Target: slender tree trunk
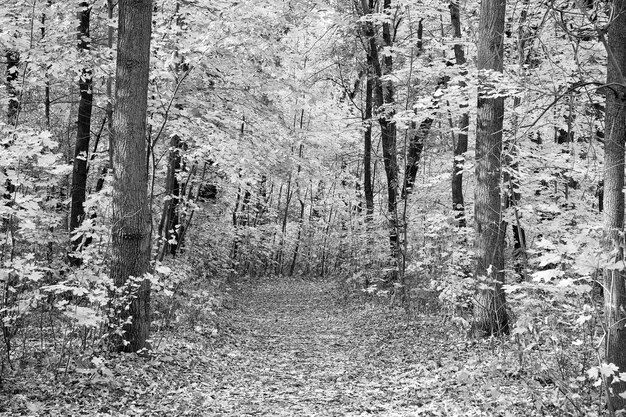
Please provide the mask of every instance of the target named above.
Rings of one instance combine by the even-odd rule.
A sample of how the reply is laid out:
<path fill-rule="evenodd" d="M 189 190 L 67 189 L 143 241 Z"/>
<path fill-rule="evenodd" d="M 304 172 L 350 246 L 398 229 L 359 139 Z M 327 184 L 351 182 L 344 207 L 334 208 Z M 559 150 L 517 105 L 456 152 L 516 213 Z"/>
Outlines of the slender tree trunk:
<path fill-rule="evenodd" d="M 624 147 L 626 143 L 626 88 L 624 76 L 626 72 L 626 0 L 615 0 L 613 14 L 616 18 L 610 24 L 608 34 L 608 44 L 607 85 L 612 86 L 606 89 L 604 198 L 604 210 L 605 252 L 612 255 L 611 262 L 624 262 L 624 178 L 625 160 Z M 622 269 L 608 269 L 604 270 L 604 298 L 606 327 L 605 362 L 617 365 L 620 373 L 626 372 L 626 297 L 625 274 Z M 611 414 L 626 407 L 626 399 L 620 395 L 626 391 L 626 382 L 607 378 L 608 406 Z"/>
<path fill-rule="evenodd" d="M 418 128 L 414 128 L 411 135 L 408 148 L 404 182 L 401 195 L 402 199 L 405 200 L 412 193 L 415 182 L 424 145 L 424 140 L 430 131 L 433 121 L 430 117 L 423 120 Z"/>
<path fill-rule="evenodd" d="M 118 4 L 119 13 L 115 97 L 115 105 L 113 119 L 113 134 L 111 139 L 113 176 L 111 260 L 110 275 L 116 287 L 127 293 L 129 288 L 135 295 L 130 302 L 130 308 L 119 311 L 119 319 L 125 321 L 130 318 L 132 323 L 123 325 L 125 343 L 121 342 L 116 346 L 118 350 L 135 351 L 145 349 L 150 327 L 150 283 L 144 276 L 150 267 L 151 223 L 149 207 L 146 125 L 148 80 L 150 61 L 150 42 L 152 22 L 152 0 L 120 0 Z"/>
<path fill-rule="evenodd" d="M 298 222 L 298 231 L 290 269 L 289 276 L 292 276 L 295 270 L 295 266 L 297 258 L 300 248 L 300 243 L 304 219 L 305 203 L 306 198 L 308 191 L 308 187 L 305 191 L 304 198 L 300 198 L 301 192 L 299 180 L 300 175 L 301 171 L 301 164 L 299 163 L 297 168 L 296 179 L 297 191 L 301 209 Z M 304 144 L 300 143 L 298 155 L 299 160 L 303 159 Z M 303 126 L 304 108 L 301 113 L 300 122 L 300 129 L 303 130 Z"/>
<path fill-rule="evenodd" d="M 372 168 L 371 164 L 372 144 L 372 122 L 373 112 L 374 78 L 372 60 L 372 55 L 368 47 L 367 56 L 367 75 L 365 97 L 365 107 L 364 120 L 365 124 L 364 141 L 364 156 L 363 160 L 364 166 L 364 188 L 366 207 L 366 221 L 371 221 L 374 211 L 374 199 L 372 179 Z"/>
<path fill-rule="evenodd" d="M 108 101 L 107 102 L 106 112 L 107 116 L 108 123 L 109 137 L 113 129 L 113 78 L 110 74 L 107 78 L 106 88 Z M 107 0 L 107 16 L 110 23 L 107 29 L 107 46 L 112 52 L 114 45 L 114 28 L 112 24 L 114 16 L 114 9 L 115 7 L 114 0 Z"/>
<path fill-rule="evenodd" d="M 109 163 L 102 168 L 100 176 L 97 181 L 96 189 L 96 193 L 101 191 L 104 185 L 105 178 L 108 171 L 108 166 L 111 166 L 111 156 L 112 148 L 110 145 L 113 128 L 113 78 L 110 74 L 107 76 L 106 87 L 107 102 L 106 109 L 106 115 L 109 144 Z M 107 32 L 107 47 L 111 50 L 113 49 L 114 41 L 114 28 L 109 25 Z M 115 0 L 107 0 L 107 15 L 109 22 L 113 22 L 114 10 L 115 6 L 113 2 Z"/>
<path fill-rule="evenodd" d="M 381 75 L 385 79 L 380 81 L 383 105 L 378 107 L 379 123 L 381 127 L 381 136 L 384 166 L 387 178 L 388 210 L 392 258 L 395 262 L 400 254 L 400 247 L 397 214 L 398 176 L 397 148 L 396 143 L 396 125 L 393 119 L 394 114 L 395 94 L 393 81 L 389 77 L 393 70 L 393 57 L 391 53 L 387 53 L 382 57 Z M 391 31 L 393 27 L 390 21 L 391 17 L 391 0 L 384 0 L 383 10 L 387 17 L 383 24 L 383 38 L 384 46 L 390 49 L 394 46 Z"/>
<path fill-rule="evenodd" d="M 274 228 L 274 232 L 272 234 L 272 239 L 271 248 L 274 249 L 276 245 L 276 240 L 278 232 L 278 226 L 279 216 L 281 205 L 282 192 L 283 188 L 283 184 L 281 184 L 279 188 L 279 192 L 277 197 L 276 208 L 276 228 Z M 278 271 L 276 265 L 272 265 L 271 262 L 272 261 L 276 262 L 279 256 L 279 250 L 277 250 L 276 255 L 272 254 L 271 259 L 268 259 L 267 268 L 268 269 L 273 266 L 275 267 L 275 274 L 278 275 Z"/>
<path fill-rule="evenodd" d="M 326 269 L 328 255 L 327 246 L 328 240 L 330 239 L 331 227 L 332 222 L 334 213 L 334 205 L 331 206 L 324 236 L 322 246 L 321 262 L 320 271 L 320 277 L 322 278 L 325 276 L 327 268 Z"/>
<path fill-rule="evenodd" d="M 397 162 L 395 121 L 393 123 L 394 107 L 394 84 L 388 77 L 384 82 L 380 78 L 385 75 L 390 75 L 393 69 L 393 56 L 385 55 L 382 59 L 382 66 L 379 57 L 374 28 L 372 22 L 364 22 L 363 32 L 368 41 L 374 75 L 374 83 L 375 107 L 381 129 L 381 135 L 384 165 L 387 179 L 389 230 L 389 235 L 392 259 L 396 262 L 399 252 L 397 212 L 398 166 Z M 383 41 L 386 47 L 392 48 L 393 42 L 391 31 L 393 27 L 388 20 L 383 25 Z M 364 15 L 372 14 L 373 1 L 360 0 Z M 390 14 L 391 0 L 385 0 L 383 8 L 386 14 Z"/>
<path fill-rule="evenodd" d="M 232 255 L 233 266 L 236 262 L 237 256 L 238 256 L 240 240 L 239 221 L 238 222 L 239 216 L 239 210 L 241 199 L 242 199 L 241 195 L 242 189 L 241 191 L 241 186 L 238 186 L 237 195 L 233 211 L 232 218 L 232 222 L 234 231 L 234 235 Z"/>
<path fill-rule="evenodd" d="M 503 160 L 505 168 L 503 175 L 503 183 L 505 191 L 505 209 L 512 209 L 514 213 L 515 221 L 511 226 L 514 248 L 512 255 L 515 270 L 519 277 L 519 280 L 524 280 L 526 276 L 527 259 L 526 258 L 526 244 L 525 231 L 522 225 L 518 207 L 521 199 L 519 176 L 519 164 L 517 160 L 518 150 L 518 145 L 519 119 L 517 114 L 512 114 L 512 122 L 514 135 L 512 140 L 505 142 L 504 147 L 504 158 Z M 523 0 L 523 8 L 520 17 L 518 35 L 518 64 L 521 71 L 524 71 L 524 66 L 527 62 L 525 28 L 525 24 L 527 16 L 527 11 L 529 4 L 528 0 Z M 516 109 L 521 103 L 520 97 L 516 96 L 513 100 L 513 108 Z"/>
<path fill-rule="evenodd" d="M 406 166 L 401 195 L 401 199 L 404 200 L 405 210 L 407 202 L 406 199 L 412 194 L 424 146 L 424 142 L 429 133 L 434 121 L 432 117 L 426 117 L 420 124 L 418 128 L 416 121 L 411 121 L 411 128 L 409 132 L 408 148 L 406 154 Z M 418 38 L 416 47 L 418 58 L 423 52 L 423 18 L 418 21 L 417 38 Z"/>
<path fill-rule="evenodd" d="M 86 198 L 86 189 L 88 169 L 88 156 L 91 133 L 92 95 L 92 73 L 90 69 L 83 68 L 79 81 L 80 99 L 78 109 L 77 134 L 74 155 L 71 194 L 70 235 L 81 225 L 85 214 L 84 205 Z M 78 35 L 78 48 L 84 57 L 90 49 L 90 16 L 91 8 L 88 3 L 83 1 L 80 5 L 80 9 L 78 13 L 79 26 Z M 84 236 L 71 236 L 72 248 L 73 253 L 79 251 L 85 243 Z M 72 254 L 69 258 L 72 265 L 79 266 L 83 260 L 78 256 Z"/>
<path fill-rule="evenodd" d="M 304 199 L 299 199 L 300 204 L 300 208 L 299 226 L 294 250 L 290 269 L 289 276 L 293 276 L 301 243 L 301 238 L 304 221 L 305 205 L 306 196 L 308 192 L 308 188 L 305 192 Z"/>
<path fill-rule="evenodd" d="M 20 55 L 18 51 L 14 50 L 10 50 L 5 54 L 6 60 L 6 89 L 8 98 L 7 117 L 7 124 L 11 126 L 16 126 L 17 124 L 19 111 L 20 107 L 17 83 L 19 72 Z"/>
<path fill-rule="evenodd" d="M 475 173 L 477 181 L 475 189 L 476 264 L 475 278 L 479 283 L 486 279 L 487 288 L 480 286 L 475 297 L 473 330 L 479 335 L 497 335 L 509 332 L 509 323 L 504 292 L 502 286 L 504 279 L 504 241 L 505 227 L 502 220 L 501 183 L 502 132 L 504 112 L 504 97 L 490 98 L 484 96 L 492 88 L 489 74 L 482 71 L 489 70 L 501 72 L 503 68 L 503 38 L 506 0 L 483 0 L 481 4 L 477 64 L 479 75 L 479 92 L 477 118 L 476 149 L 476 162 Z"/>
<path fill-rule="evenodd" d="M 288 180 L 286 193 L 285 198 L 286 199 L 284 212 L 282 216 L 281 229 L 281 234 L 279 246 L 279 249 L 276 260 L 277 264 L 276 267 L 277 275 L 281 275 L 283 267 L 284 251 L 286 243 L 286 237 L 288 220 L 289 208 L 291 203 L 292 193 L 291 188 L 292 178 L 292 174 L 290 174 Z"/>
<path fill-rule="evenodd" d="M 465 111 L 458 121 L 458 126 L 459 132 L 456 136 L 456 142 L 454 145 L 454 154 L 452 176 L 452 201 L 455 218 L 458 227 L 465 227 L 466 223 L 463 192 L 463 174 L 465 159 L 465 154 L 468 149 L 469 114 Z M 453 29 L 454 38 L 461 39 L 460 12 L 458 2 L 451 1 L 450 5 L 451 21 Z M 454 50 L 456 65 L 461 66 L 465 65 L 466 60 L 462 44 L 454 44 Z M 467 103 L 462 103 L 459 107 L 464 108 L 468 107 Z M 467 71 L 463 68 L 460 75 L 466 75 Z M 466 86 L 466 82 L 462 81 L 460 83 L 461 88 Z"/>
<path fill-rule="evenodd" d="M 186 235 L 192 221 L 195 211 L 193 207 L 187 216 L 181 217 L 178 238 L 178 246 L 180 253 L 184 252 L 186 246 L 185 241 Z M 207 164 L 205 161 L 203 168 L 202 174 L 198 182 L 197 181 L 198 187 L 196 188 L 194 187 L 195 181 L 191 182 L 188 193 L 187 198 L 190 201 L 199 201 L 200 196 L 199 196 L 206 173 Z M 190 182 L 191 177 L 197 174 L 197 165 L 194 164 L 190 171 L 190 173 L 187 181 Z M 195 193 L 192 191 L 195 189 Z"/>
<path fill-rule="evenodd" d="M 5 56 L 7 64 L 6 68 L 5 81 L 6 89 L 8 98 L 7 113 L 7 123 L 9 126 L 16 127 L 18 122 L 18 116 L 20 107 L 18 91 L 16 86 L 19 73 L 20 54 L 14 50 L 9 50 Z M 12 195 L 15 190 L 15 186 L 12 184 L 11 180 L 7 178 L 4 185 L 3 184 L 2 196 L 5 200 L 12 200 L 13 196 Z M 12 202 L 5 202 L 5 204 L 12 204 Z"/>
<path fill-rule="evenodd" d="M 51 108 L 50 91 L 50 86 L 49 75 L 46 70 L 45 80 L 44 95 L 44 109 L 45 125 L 47 130 L 49 130 L 51 126 L 50 112 Z M 42 42 L 46 35 L 46 12 L 44 12 L 41 17 L 41 36 Z M 48 0 L 46 4 L 49 8 L 52 4 L 52 0 Z M 51 67 L 48 65 L 48 69 Z"/>
<path fill-rule="evenodd" d="M 159 262 L 163 259 L 166 252 L 174 256 L 179 245 L 179 233 L 178 229 L 179 225 L 178 208 L 182 195 L 177 175 L 181 165 L 181 142 L 178 135 L 173 135 L 170 140 L 170 145 L 168 163 L 168 167 L 166 177 L 165 191 L 166 195 L 161 220 L 159 224 L 157 232 L 163 246 L 158 255 Z"/>

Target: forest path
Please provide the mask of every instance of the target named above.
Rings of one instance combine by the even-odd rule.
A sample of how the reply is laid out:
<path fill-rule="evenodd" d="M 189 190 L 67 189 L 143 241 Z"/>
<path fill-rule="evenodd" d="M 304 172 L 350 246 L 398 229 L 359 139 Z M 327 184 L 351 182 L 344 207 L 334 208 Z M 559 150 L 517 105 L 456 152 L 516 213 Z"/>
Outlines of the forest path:
<path fill-rule="evenodd" d="M 556 387 L 533 379 L 528 372 L 520 372 L 515 349 L 496 341 L 470 341 L 436 314 L 408 314 L 403 310 L 389 307 L 387 301 L 344 298 L 344 293 L 332 283 L 282 279 L 248 280 L 238 279 L 231 293 L 233 300 L 215 316 L 199 316 L 193 324 L 181 322 L 175 330 L 154 334 L 155 350 L 151 356 L 127 354 L 98 358 L 101 369 L 69 371 L 66 377 L 55 380 L 45 373 L 34 374 L 20 386 L 12 386 L 14 395 L 8 399 L 0 397 L 0 415 L 80 416 L 183 416 L 202 417 L 225 416 L 464 416 L 564 416 L 560 407 L 541 400 L 554 396 Z M 197 306 L 191 299 L 188 312 Z"/>
<path fill-rule="evenodd" d="M 461 369 L 461 363 L 470 361 L 458 346 L 449 343 L 441 325 L 434 320 L 408 320 L 403 312 L 390 310 L 386 305 L 338 299 L 338 291 L 329 283 L 283 280 L 254 283 L 248 282 L 240 286 L 235 296 L 235 307 L 227 312 L 229 326 L 225 340 L 218 344 L 215 352 L 220 366 L 207 375 L 209 389 L 204 408 L 207 415 L 273 415 L 310 416 L 383 415 L 387 416 L 436 415 L 445 409 L 445 415 L 485 415 L 472 413 L 471 398 L 467 383 L 475 380 Z M 460 403 L 454 399 L 457 395 L 468 398 Z"/>

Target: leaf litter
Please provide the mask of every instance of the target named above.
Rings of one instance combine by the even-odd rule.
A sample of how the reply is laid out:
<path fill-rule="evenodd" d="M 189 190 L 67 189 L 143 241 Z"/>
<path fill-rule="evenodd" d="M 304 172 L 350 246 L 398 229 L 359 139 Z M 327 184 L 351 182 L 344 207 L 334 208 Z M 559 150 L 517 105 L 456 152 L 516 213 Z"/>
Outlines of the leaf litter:
<path fill-rule="evenodd" d="M 24 381 L 15 380 L 9 395 L 0 402 L 1 415 L 100 416 L 410 416 L 505 416 L 564 415 L 554 404 L 557 388 L 548 384 L 536 384 L 536 378 L 524 378 L 501 341 L 473 341 L 440 315 L 410 314 L 385 302 L 342 297 L 336 284 L 295 279 L 241 281 L 234 289 L 234 303 L 220 312 L 211 332 L 175 332 L 154 336 L 162 341 L 150 357 L 127 354 L 109 356 L 99 369 L 106 371 L 86 376 L 78 372 L 70 373 L 66 380 L 50 381 L 43 374 Z"/>

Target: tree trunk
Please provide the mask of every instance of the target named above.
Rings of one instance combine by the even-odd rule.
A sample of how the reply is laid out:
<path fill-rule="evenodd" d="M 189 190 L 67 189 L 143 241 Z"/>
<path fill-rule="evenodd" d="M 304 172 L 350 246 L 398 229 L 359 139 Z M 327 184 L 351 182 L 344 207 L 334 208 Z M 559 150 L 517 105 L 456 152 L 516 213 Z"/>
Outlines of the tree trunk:
<path fill-rule="evenodd" d="M 428 135 L 434 121 L 432 117 L 426 117 L 420 124 L 418 129 L 416 122 L 412 121 L 411 126 L 410 137 L 408 145 L 405 173 L 401 195 L 401 199 L 405 200 L 412 194 L 424 146 L 424 140 Z M 418 58 L 423 52 L 423 18 L 418 21 L 417 38 L 417 44 L 416 48 Z"/>
<path fill-rule="evenodd" d="M 45 77 L 44 98 L 44 113 L 46 129 L 50 131 L 51 123 L 51 114 L 50 112 L 51 108 L 50 85 L 49 75 L 47 71 L 50 67 L 48 64 Z M 46 33 L 46 23 L 47 25 L 46 16 L 46 12 L 44 12 L 41 17 L 41 40 L 45 39 Z M 48 8 L 52 5 L 52 0 L 47 0 L 46 4 Z"/>
<path fill-rule="evenodd" d="M 19 104 L 19 100 L 17 86 L 16 86 L 19 73 L 20 53 L 14 50 L 9 50 L 5 55 L 7 64 L 6 69 L 6 87 L 8 99 L 7 116 L 7 124 L 14 127 L 17 123 L 20 105 Z"/>
<path fill-rule="evenodd" d="M 113 77 L 108 73 L 106 84 L 106 93 L 107 99 L 106 112 L 107 126 L 109 135 L 108 137 L 110 143 L 111 141 L 111 135 L 113 131 Z M 96 193 L 102 190 L 106 176 L 108 172 L 108 168 L 111 164 L 111 156 L 112 148 L 109 142 L 109 159 L 108 164 L 103 167 L 100 175 L 97 181 L 96 188 Z M 107 47 L 112 50 L 114 42 L 114 28 L 109 25 L 107 32 Z M 114 9 L 115 7 L 114 0 L 107 0 L 107 16 L 110 22 L 113 20 L 114 14 Z"/>
<path fill-rule="evenodd" d="M 373 112 L 374 78 L 372 60 L 372 54 L 368 47 L 367 56 L 367 75 L 365 97 L 365 107 L 364 120 L 365 124 L 364 141 L 364 156 L 363 160 L 364 166 L 364 188 L 366 207 L 366 221 L 371 221 L 374 211 L 374 199 L 372 179 L 371 152 L 372 154 L 372 120 Z"/>
<path fill-rule="evenodd" d="M 71 194 L 70 229 L 70 236 L 81 224 L 85 215 L 84 206 L 86 199 L 86 189 L 88 169 L 88 155 L 90 139 L 92 106 L 93 95 L 92 90 L 92 73 L 90 69 L 83 68 L 79 81 L 80 99 L 78 108 L 77 135 L 74 155 Z M 78 14 L 79 25 L 78 36 L 78 50 L 84 57 L 90 48 L 90 16 L 91 8 L 87 2 L 81 2 Z M 79 251 L 85 242 L 84 236 L 71 236 L 71 245 L 73 253 Z M 70 255 L 69 260 L 72 265 L 77 266 L 81 264 L 82 260 L 80 256 Z"/>
<path fill-rule="evenodd" d="M 120 350 L 135 351 L 145 348 L 150 326 L 150 284 L 144 277 L 150 265 L 151 227 L 148 192 L 148 173 L 146 135 L 146 116 L 152 18 L 152 0 L 119 0 L 119 13 L 114 117 L 111 142 L 113 175 L 111 260 L 110 275 L 116 287 L 127 293 L 130 288 L 136 297 L 131 298 L 129 310 L 121 309 L 118 313 L 122 322 L 132 317 L 132 322 L 123 326 L 125 343 L 120 341 L 115 348 Z"/>
<path fill-rule="evenodd" d="M 624 262 L 624 238 L 623 234 L 624 224 L 624 146 L 626 142 L 626 88 L 624 76 L 626 72 L 626 0 L 615 0 L 613 15 L 617 16 L 610 24 L 608 34 L 608 44 L 607 85 L 612 86 L 606 89 L 604 199 L 604 210 L 605 252 L 612 254 L 612 262 Z M 617 365 L 620 372 L 626 372 L 626 291 L 624 270 L 619 269 L 604 269 L 604 298 L 606 326 L 605 362 Z M 626 399 L 620 396 L 626 391 L 626 383 L 607 378 L 608 410 L 613 413 L 626 407 Z"/>
<path fill-rule="evenodd" d="M 394 261 L 400 253 L 400 246 L 397 219 L 398 170 L 396 138 L 396 125 L 393 119 L 395 112 L 394 106 L 395 102 L 395 95 L 393 82 L 389 77 L 393 70 L 393 57 L 391 53 L 387 53 L 382 57 L 381 76 L 386 78 L 380 81 L 383 105 L 378 107 L 379 119 L 379 123 L 381 127 L 381 137 L 383 152 L 383 159 L 387 180 L 388 202 L 388 214 L 389 218 L 391 254 Z M 389 19 L 392 18 L 390 11 L 391 5 L 391 0 L 384 0 L 383 10 L 387 17 L 383 24 L 383 38 L 384 46 L 388 48 L 392 48 L 393 42 L 391 31 L 393 27 Z"/>
<path fill-rule="evenodd" d="M 515 222 L 511 226 L 513 238 L 514 248 L 512 255 L 515 270 L 521 282 L 526 279 L 527 259 L 525 231 L 520 221 L 519 204 L 521 199 L 519 173 L 519 164 L 517 160 L 518 150 L 518 146 L 519 119 L 516 113 L 512 117 L 513 129 L 514 133 L 512 141 L 508 141 L 504 146 L 505 152 L 505 156 L 504 160 L 506 168 L 503 177 L 503 184 L 506 191 L 506 199 L 505 208 L 508 209 L 512 208 L 515 215 Z M 529 0 L 524 0 L 519 22 L 518 37 L 518 64 L 521 71 L 524 71 L 524 67 L 528 62 L 528 54 L 526 53 L 527 33 L 525 26 L 529 4 Z M 513 100 L 513 108 L 516 109 L 521 103 L 520 97 L 516 96 Z"/>
<path fill-rule="evenodd" d="M 455 218 L 458 227 L 465 227 L 466 223 L 463 192 L 463 174 L 465 157 L 468 147 L 469 114 L 465 111 L 458 121 L 458 127 L 459 131 L 454 146 L 454 151 L 452 177 L 451 181 L 453 210 L 455 213 Z M 461 37 L 460 15 L 459 4 L 456 2 L 451 2 L 449 6 L 454 37 L 460 39 Z M 465 65 L 466 60 L 462 44 L 454 44 L 454 50 L 456 65 L 460 66 Z M 464 108 L 468 107 L 467 103 L 462 103 L 459 107 Z M 466 75 L 467 71 L 463 68 L 460 75 Z M 465 82 L 461 80 L 460 85 L 462 88 L 466 86 Z"/>
<path fill-rule="evenodd" d="M 382 66 L 379 60 L 378 47 L 372 22 L 364 22 L 363 33 L 368 40 L 371 62 L 374 72 L 374 88 L 376 111 L 381 129 L 381 138 L 383 150 L 384 166 L 387 178 L 389 230 L 389 235 L 392 259 L 395 261 L 399 251 L 397 216 L 398 167 L 396 149 L 396 126 L 393 120 L 394 110 L 394 89 L 393 82 L 389 79 L 382 81 L 382 76 L 391 74 L 393 67 L 393 59 L 391 55 L 385 55 L 382 59 Z M 391 31 L 392 26 L 388 20 L 383 25 L 383 39 L 385 46 L 391 48 L 393 44 Z M 372 13 L 373 1 L 361 0 L 364 16 Z M 384 12 L 389 14 L 391 4 L 390 0 L 384 0 Z"/>
<path fill-rule="evenodd" d="M 163 259 L 166 252 L 175 255 L 180 242 L 178 229 L 179 223 L 178 212 L 178 208 L 182 195 L 180 191 L 180 185 L 177 176 L 181 163 L 181 142 L 178 135 L 173 135 L 170 141 L 170 145 L 168 163 L 168 167 L 166 176 L 165 193 L 166 195 L 161 220 L 157 231 L 163 245 L 162 250 L 159 250 L 158 258 L 159 262 Z M 173 239 L 176 243 L 170 242 Z"/>
<path fill-rule="evenodd" d="M 7 65 L 6 67 L 5 82 L 8 99 L 7 112 L 7 124 L 13 128 L 17 125 L 19 110 L 19 98 L 16 85 L 19 73 L 19 68 L 20 56 L 18 52 L 14 50 L 10 50 L 5 54 Z M 12 195 L 15 189 L 15 188 L 10 179 L 7 178 L 3 187 L 2 194 L 2 198 L 6 200 L 12 200 Z M 8 202 L 4 202 L 8 205 L 13 203 Z M 7 169 L 3 169 L 5 174 Z"/>
<path fill-rule="evenodd" d="M 475 277 L 480 287 L 475 298 L 473 331 L 481 335 L 498 335 L 509 332 L 509 324 L 505 296 L 502 287 L 504 279 L 504 235 L 505 229 L 502 219 L 501 182 L 502 133 L 504 110 L 504 97 L 491 98 L 483 97 L 494 86 L 490 86 L 489 74 L 479 73 L 479 88 L 476 142 L 476 164 L 475 169 L 476 181 L 475 194 L 476 260 Z M 506 0 L 484 0 L 481 4 L 477 65 L 479 71 L 490 70 L 501 72 L 503 68 L 503 38 Z M 487 287 L 480 285 L 486 279 Z"/>
<path fill-rule="evenodd" d="M 300 248 L 301 242 L 301 238 L 304 221 L 305 206 L 305 202 L 308 191 L 308 188 L 305 192 L 304 199 L 299 199 L 300 205 L 301 206 L 300 213 L 298 229 L 291 265 L 290 269 L 289 276 L 293 276 Z"/>
<path fill-rule="evenodd" d="M 432 118 L 428 117 L 422 121 L 418 129 L 413 128 L 409 142 L 409 147 L 407 153 L 407 159 L 404 182 L 401 195 L 402 199 L 406 199 L 412 193 L 415 182 L 424 145 L 424 141 L 430 130 L 433 122 Z"/>

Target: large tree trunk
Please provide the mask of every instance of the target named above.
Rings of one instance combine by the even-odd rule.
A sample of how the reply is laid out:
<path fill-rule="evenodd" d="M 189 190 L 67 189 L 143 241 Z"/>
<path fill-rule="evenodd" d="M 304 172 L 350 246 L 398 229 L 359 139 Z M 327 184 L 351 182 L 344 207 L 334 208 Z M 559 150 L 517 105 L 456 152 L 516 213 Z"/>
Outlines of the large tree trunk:
<path fill-rule="evenodd" d="M 504 237 L 505 227 L 502 219 L 501 182 L 502 133 L 504 110 L 504 97 L 488 98 L 484 96 L 491 88 L 488 74 L 482 73 L 479 76 L 479 91 L 477 116 L 476 159 L 475 173 L 476 177 L 475 197 L 476 257 L 475 279 L 479 281 L 487 280 L 488 288 L 480 285 L 475 298 L 473 328 L 475 333 L 483 335 L 497 335 L 510 332 L 505 296 L 502 287 L 504 279 Z M 503 37 L 506 0 L 483 0 L 481 4 L 477 65 L 479 71 L 490 70 L 501 72 L 503 68 Z"/>
<path fill-rule="evenodd" d="M 77 133 L 74 156 L 71 195 L 70 230 L 71 235 L 80 225 L 85 215 L 84 206 L 86 199 L 86 189 L 88 169 L 88 155 L 90 139 L 92 104 L 92 73 L 90 69 L 83 68 L 79 81 L 80 99 L 78 108 Z M 91 8 L 87 2 L 81 2 L 78 14 L 79 25 L 78 38 L 78 49 L 85 55 L 90 48 L 90 16 Z M 71 241 L 72 252 L 76 252 L 81 249 L 85 240 L 82 236 L 72 236 Z M 80 265 L 82 260 L 79 256 L 70 255 L 70 263 L 76 266 Z"/>
<path fill-rule="evenodd" d="M 454 147 L 453 166 L 451 184 L 453 209 L 458 227 L 465 227 L 466 223 L 463 192 L 463 174 L 465 158 L 465 154 L 468 149 L 469 114 L 465 111 L 458 121 L 458 126 L 459 132 L 456 136 L 456 140 Z M 460 12 L 458 2 L 451 1 L 450 6 L 451 20 L 454 38 L 461 39 Z M 466 61 L 463 47 L 460 43 L 454 45 L 454 50 L 456 65 L 460 66 L 465 65 Z M 464 88 L 467 84 L 462 80 L 459 85 Z M 467 108 L 467 103 L 461 103 L 460 108 Z M 460 75 L 466 75 L 467 71 L 463 69 Z"/>
<path fill-rule="evenodd" d="M 626 72 L 626 0 L 615 0 L 613 15 L 618 16 L 610 23 L 608 35 L 608 46 L 607 83 L 610 87 L 606 91 L 605 146 L 604 197 L 604 210 L 605 252 L 612 254 L 613 262 L 624 262 L 624 239 L 623 235 L 624 221 L 624 175 L 625 163 L 624 146 L 626 142 L 626 88 L 624 76 Z M 604 297 L 606 324 L 605 362 L 617 365 L 620 373 L 626 372 L 626 291 L 624 270 L 619 269 L 604 269 Z M 608 406 L 611 413 L 626 407 L 626 399 L 620 396 L 626 391 L 626 382 L 608 379 Z"/>
<path fill-rule="evenodd" d="M 113 118 L 113 133 L 111 142 L 113 177 L 111 262 L 110 275 L 117 288 L 130 288 L 136 296 L 130 302 L 130 309 L 118 311 L 121 321 L 132 317 L 132 323 L 123 325 L 125 343 L 119 343 L 117 349 L 135 351 L 145 348 L 150 326 L 150 286 L 148 280 L 143 279 L 149 268 L 151 239 L 150 214 L 148 202 L 148 172 L 146 138 L 146 117 L 152 17 L 152 0 L 119 0 L 118 38 L 115 95 L 115 106 Z"/>

